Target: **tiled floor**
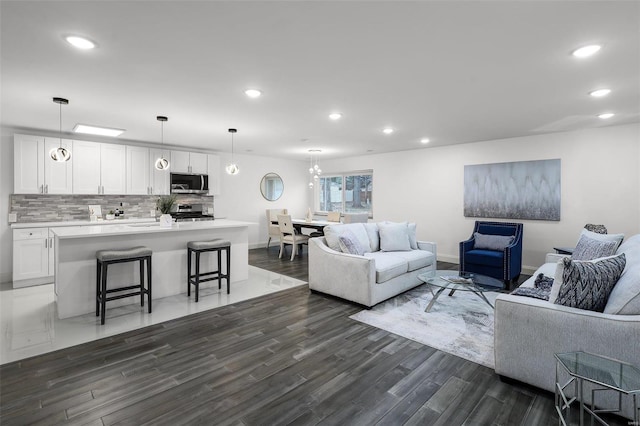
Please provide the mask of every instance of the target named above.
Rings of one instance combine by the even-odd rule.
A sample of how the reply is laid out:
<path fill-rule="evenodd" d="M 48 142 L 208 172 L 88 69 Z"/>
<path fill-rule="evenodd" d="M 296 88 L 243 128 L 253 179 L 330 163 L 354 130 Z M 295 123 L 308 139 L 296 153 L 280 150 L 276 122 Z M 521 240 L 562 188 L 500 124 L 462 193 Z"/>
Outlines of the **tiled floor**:
<path fill-rule="evenodd" d="M 114 308 L 107 307 L 107 320 L 105 325 L 101 327 L 99 319 L 94 313 L 61 320 L 57 319 L 54 299 L 53 284 L 15 289 L 5 286 L 0 290 L 0 364 L 6 363 L 26 358 L 166 321 L 183 316 L 234 303 L 305 284 L 305 282 L 262 269 L 249 266 L 249 280 L 233 283 L 231 294 L 227 295 L 225 282 L 221 291 L 214 287 L 201 289 L 199 302 L 195 303 L 193 297 L 189 298 L 184 294 L 153 300 L 153 311 L 150 315 L 137 304 Z"/>

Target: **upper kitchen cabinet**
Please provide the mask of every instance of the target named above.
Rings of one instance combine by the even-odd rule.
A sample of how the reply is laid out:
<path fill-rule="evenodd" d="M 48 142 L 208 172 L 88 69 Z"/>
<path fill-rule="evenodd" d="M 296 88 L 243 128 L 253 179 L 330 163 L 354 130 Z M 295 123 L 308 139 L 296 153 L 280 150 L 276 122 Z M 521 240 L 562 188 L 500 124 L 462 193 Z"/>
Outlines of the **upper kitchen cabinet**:
<path fill-rule="evenodd" d="M 186 173 L 207 174 L 207 154 L 182 151 L 171 151 L 171 166 L 170 168 L 172 172 L 181 173 Z"/>
<path fill-rule="evenodd" d="M 150 176 L 151 172 L 149 148 L 133 146 L 126 146 L 126 194 L 150 194 L 151 189 L 150 180 Z"/>
<path fill-rule="evenodd" d="M 170 173 L 173 169 L 174 165 L 171 155 L 171 151 L 158 149 L 149 149 L 150 177 L 150 189 L 149 194 L 156 195 L 168 195 L 170 191 Z M 161 156 L 170 161 L 170 166 L 168 170 L 159 170 L 155 168 L 155 161 Z"/>
<path fill-rule="evenodd" d="M 50 158 L 49 151 L 60 146 L 60 139 L 36 136 L 20 135 L 15 135 L 14 140 L 14 194 L 72 194 L 73 152 L 71 160 L 65 162 L 57 162 Z M 71 140 L 62 139 L 62 146 L 71 150 Z"/>
<path fill-rule="evenodd" d="M 73 161 L 73 193 L 78 194 L 126 194 L 126 147 L 122 145 L 109 144 L 79 141 L 74 141 L 72 151 Z"/>
<path fill-rule="evenodd" d="M 208 168 L 207 172 L 209 179 L 209 195 L 220 195 L 220 184 L 221 178 L 220 171 L 220 158 L 218 155 L 208 154 L 207 159 Z"/>

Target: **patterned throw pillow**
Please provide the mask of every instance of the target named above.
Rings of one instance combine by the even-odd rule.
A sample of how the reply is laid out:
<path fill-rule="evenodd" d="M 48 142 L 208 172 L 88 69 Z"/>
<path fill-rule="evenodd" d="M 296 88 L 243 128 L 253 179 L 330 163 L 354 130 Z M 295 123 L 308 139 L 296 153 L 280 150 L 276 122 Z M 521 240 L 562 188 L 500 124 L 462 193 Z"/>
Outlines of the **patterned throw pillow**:
<path fill-rule="evenodd" d="M 519 287 L 514 290 L 511 294 L 516 295 L 535 298 L 543 300 L 549 300 L 550 293 L 551 289 L 554 279 L 543 275 L 545 274 L 539 273 L 534 282 L 534 288 L 528 287 Z"/>
<path fill-rule="evenodd" d="M 590 260 L 610 256 L 615 254 L 618 245 L 618 241 L 601 241 L 587 237 L 586 235 L 581 235 L 581 236 L 571 257 L 574 260 Z"/>
<path fill-rule="evenodd" d="M 599 312 L 603 312 L 610 294 L 613 288 L 624 270 L 626 262 L 625 254 L 593 261 L 574 261 L 570 258 L 562 259 L 563 265 L 562 282 L 555 304 Z"/>
<path fill-rule="evenodd" d="M 345 230 L 338 238 L 341 251 L 345 253 L 363 256 L 364 254 L 364 248 L 362 247 L 354 233 L 349 230 Z"/>

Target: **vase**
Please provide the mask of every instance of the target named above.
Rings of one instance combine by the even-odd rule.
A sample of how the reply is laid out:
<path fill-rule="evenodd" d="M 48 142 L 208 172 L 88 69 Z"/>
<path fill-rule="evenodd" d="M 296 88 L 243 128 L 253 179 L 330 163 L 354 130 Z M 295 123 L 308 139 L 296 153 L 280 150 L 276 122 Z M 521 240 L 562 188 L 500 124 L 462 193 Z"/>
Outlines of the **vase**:
<path fill-rule="evenodd" d="M 313 216 L 310 208 L 309 207 L 305 218 L 306 223 L 307 222 L 311 222 L 313 220 Z"/>
<path fill-rule="evenodd" d="M 162 227 L 172 227 L 173 220 L 171 215 L 169 214 L 162 214 L 159 219 L 161 228 Z"/>

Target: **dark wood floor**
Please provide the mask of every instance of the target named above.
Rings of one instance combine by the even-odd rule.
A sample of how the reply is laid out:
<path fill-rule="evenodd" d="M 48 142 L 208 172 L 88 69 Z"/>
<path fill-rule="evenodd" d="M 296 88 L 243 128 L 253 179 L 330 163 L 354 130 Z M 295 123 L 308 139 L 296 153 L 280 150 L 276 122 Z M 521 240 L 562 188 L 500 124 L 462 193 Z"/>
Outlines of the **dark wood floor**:
<path fill-rule="evenodd" d="M 490 369 L 347 318 L 361 309 L 346 302 L 310 293 L 305 286 L 178 319 L 10 364 L 0 367 L 0 424 L 5 425 L 45 424 L 142 425 L 215 424 L 226 425 L 332 424 L 349 425 L 557 425 L 552 395 L 521 385 L 503 383 Z M 306 254 L 292 262 L 271 262 L 272 269 L 289 268 L 301 278 L 306 272 Z M 250 262 L 258 267 L 273 256 L 270 250 L 251 250 Z M 627 424 L 618 419 L 616 425 Z"/>

